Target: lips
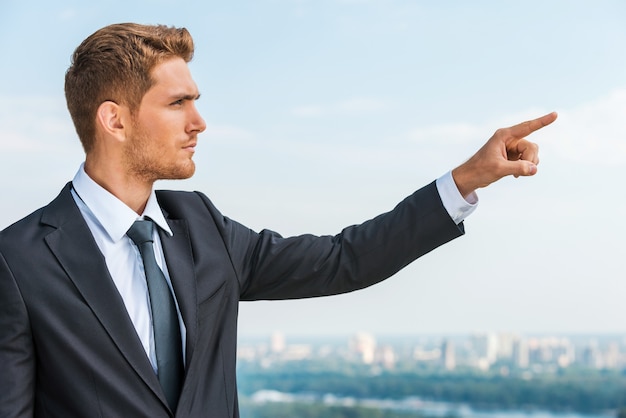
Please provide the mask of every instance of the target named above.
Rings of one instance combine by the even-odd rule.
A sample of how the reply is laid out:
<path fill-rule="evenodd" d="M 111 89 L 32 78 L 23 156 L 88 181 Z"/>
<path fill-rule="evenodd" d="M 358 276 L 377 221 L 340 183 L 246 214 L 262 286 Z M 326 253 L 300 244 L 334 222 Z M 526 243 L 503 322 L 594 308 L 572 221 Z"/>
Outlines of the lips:
<path fill-rule="evenodd" d="M 194 142 L 183 147 L 183 149 L 193 152 L 195 152 L 195 148 L 197 144 L 198 143 Z"/>

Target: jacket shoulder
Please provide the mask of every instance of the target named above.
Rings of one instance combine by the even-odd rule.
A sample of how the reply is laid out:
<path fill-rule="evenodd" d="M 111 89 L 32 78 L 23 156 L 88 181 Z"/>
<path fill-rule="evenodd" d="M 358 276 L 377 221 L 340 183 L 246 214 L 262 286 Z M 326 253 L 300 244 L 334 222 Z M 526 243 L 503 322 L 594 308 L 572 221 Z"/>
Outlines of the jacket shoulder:
<path fill-rule="evenodd" d="M 41 216 L 44 208 L 40 208 L 23 218 L 6 227 L 4 230 L 0 231 L 0 244 L 6 241 L 12 241 L 19 238 L 23 236 L 26 231 L 31 230 L 41 224 Z"/>
<path fill-rule="evenodd" d="M 71 195 L 71 183 L 67 183 L 56 198 L 48 204 L 17 221 L 0 232 L 0 248 L 6 244 L 11 245 L 15 245 L 18 243 L 31 243 L 40 239 L 51 231 L 68 222 L 74 220 L 79 213 L 78 209 Z"/>
<path fill-rule="evenodd" d="M 160 207 L 169 217 L 177 219 L 187 219 L 192 218 L 196 215 L 202 215 L 206 216 L 207 212 L 214 216 L 221 216 L 218 211 L 208 197 L 202 193 L 195 191 L 191 192 L 187 191 L 159 190 L 155 191 Z"/>

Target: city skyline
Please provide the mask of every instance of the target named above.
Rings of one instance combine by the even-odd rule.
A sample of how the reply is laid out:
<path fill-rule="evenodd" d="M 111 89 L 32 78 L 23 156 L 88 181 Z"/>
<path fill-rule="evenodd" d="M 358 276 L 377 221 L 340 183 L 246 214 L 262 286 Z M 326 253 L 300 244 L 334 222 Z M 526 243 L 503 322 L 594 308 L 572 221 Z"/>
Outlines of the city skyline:
<path fill-rule="evenodd" d="M 621 371 L 626 365 L 626 335 L 589 335 L 585 336 L 556 334 L 548 335 L 524 335 L 508 332 L 473 332 L 466 335 L 410 336 L 381 336 L 363 332 L 333 338 L 320 336 L 316 338 L 292 336 L 277 331 L 263 338 L 239 338 L 238 359 L 246 367 L 255 363 L 268 370 L 275 364 L 308 361 L 326 362 L 331 368 L 343 364 L 358 364 L 385 369 L 436 370 L 451 372 L 473 370 L 484 372 L 494 372 L 506 375 L 512 373 L 552 374 L 575 366 L 580 369 Z M 333 358 L 342 358 L 344 363 L 327 362 Z"/>
<path fill-rule="evenodd" d="M 626 210 L 622 181 L 626 160 L 626 3 L 618 0 L 530 2 L 518 3 L 453 1 L 442 3 L 402 0 L 271 0 L 228 2 L 113 1 L 93 4 L 71 0 L 5 0 L 0 7 L 0 142 L 1 229 L 50 201 L 77 170 L 84 157 L 64 104 L 63 79 L 73 49 L 88 35 L 106 24 L 127 21 L 186 26 L 194 37 L 197 51 L 190 68 L 203 96 L 197 104 L 208 125 L 196 151 L 197 175 L 185 182 L 159 182 L 156 187 L 204 191 L 224 214 L 256 230 L 268 228 L 286 235 L 305 233 L 332 234 L 392 208 L 399 200 L 458 165 L 480 147 L 495 130 L 552 111 L 560 112 L 557 122 L 531 138 L 540 144 L 541 165 L 535 178 L 507 179 L 479 192 L 479 208 L 465 223 L 467 235 L 421 258 L 388 281 L 356 293 L 315 300 L 241 303 L 240 335 L 264 335 L 278 329 L 288 334 L 339 335 L 362 331 L 378 334 L 463 334 L 482 329 L 531 333 L 626 333 L 622 258 L 626 228 L 619 218 Z"/>

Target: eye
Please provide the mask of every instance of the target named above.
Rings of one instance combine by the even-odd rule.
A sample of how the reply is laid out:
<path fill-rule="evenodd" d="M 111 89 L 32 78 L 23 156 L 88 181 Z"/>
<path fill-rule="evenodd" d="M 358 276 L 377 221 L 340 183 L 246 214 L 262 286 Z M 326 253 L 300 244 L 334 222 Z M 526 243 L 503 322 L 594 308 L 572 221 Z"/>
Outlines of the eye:
<path fill-rule="evenodd" d="M 179 106 L 183 104 L 184 100 L 185 99 L 181 99 L 177 100 L 171 103 L 171 106 Z"/>

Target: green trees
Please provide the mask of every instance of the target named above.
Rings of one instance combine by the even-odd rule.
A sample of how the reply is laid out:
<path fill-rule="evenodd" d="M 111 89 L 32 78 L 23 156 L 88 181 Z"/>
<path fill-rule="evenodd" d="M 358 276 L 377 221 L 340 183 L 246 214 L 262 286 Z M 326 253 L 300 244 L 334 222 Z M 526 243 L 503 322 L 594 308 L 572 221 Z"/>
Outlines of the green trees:
<path fill-rule="evenodd" d="M 329 393 L 334 395 L 354 398 L 401 399 L 413 396 L 430 400 L 465 403 L 477 408 L 494 409 L 541 409 L 563 412 L 593 413 L 626 407 L 626 376 L 617 373 L 611 374 L 577 374 L 536 376 L 530 379 L 519 377 L 504 377 L 497 375 L 465 374 L 437 374 L 423 375 L 412 373 L 389 372 L 378 375 L 338 372 L 308 372 L 301 370 L 296 372 L 286 370 L 261 371 L 240 373 L 239 380 L 240 393 L 248 396 L 263 388 L 289 393 L 312 393 L 321 396 Z M 626 418 L 626 408 L 621 413 L 620 418 Z"/>
<path fill-rule="evenodd" d="M 292 418 L 296 417 L 301 418 L 429 418 L 421 414 L 406 412 L 401 412 L 361 407 L 349 407 L 327 406 L 321 404 L 295 403 L 270 403 L 258 405 L 242 401 L 240 407 L 240 412 L 242 417 L 251 418 Z M 445 418 L 454 418 L 452 415 Z"/>

